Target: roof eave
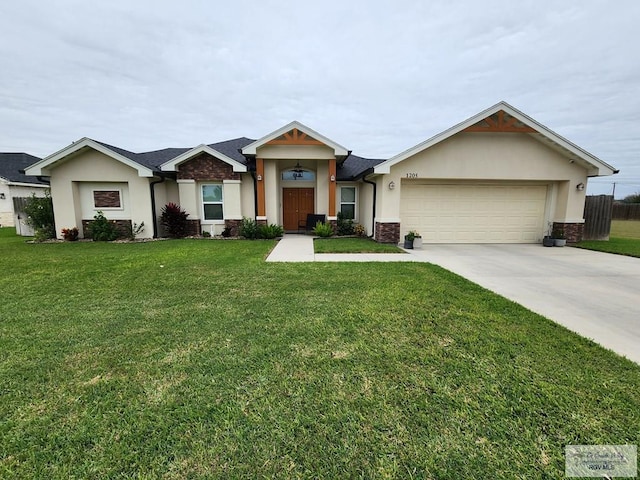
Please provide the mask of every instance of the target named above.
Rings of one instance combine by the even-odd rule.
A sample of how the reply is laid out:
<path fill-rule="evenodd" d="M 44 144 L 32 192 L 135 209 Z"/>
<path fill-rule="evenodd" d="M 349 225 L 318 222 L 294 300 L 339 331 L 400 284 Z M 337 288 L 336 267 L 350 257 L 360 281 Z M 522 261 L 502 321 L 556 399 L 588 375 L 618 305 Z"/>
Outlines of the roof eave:
<path fill-rule="evenodd" d="M 136 170 L 139 177 L 154 177 L 152 169 L 130 159 L 87 137 L 83 138 L 35 163 L 24 169 L 26 175 L 31 176 L 51 176 L 50 169 L 57 163 L 63 160 L 71 155 L 80 151 L 85 148 L 91 148 L 120 162 Z"/>
<path fill-rule="evenodd" d="M 202 153 L 206 153 L 232 166 L 234 172 L 242 173 L 247 172 L 247 166 L 235 160 L 205 144 L 202 144 L 166 162 L 159 167 L 161 171 L 166 172 L 177 171 L 177 166 Z"/>

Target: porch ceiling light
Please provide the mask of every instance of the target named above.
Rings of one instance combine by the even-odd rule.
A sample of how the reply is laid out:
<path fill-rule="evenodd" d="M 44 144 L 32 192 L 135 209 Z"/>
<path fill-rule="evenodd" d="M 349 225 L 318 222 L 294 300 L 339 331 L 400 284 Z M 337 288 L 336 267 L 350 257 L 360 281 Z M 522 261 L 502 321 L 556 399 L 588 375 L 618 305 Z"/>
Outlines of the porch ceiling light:
<path fill-rule="evenodd" d="M 396 182 L 393 181 L 389 182 L 388 186 L 390 190 L 393 190 L 395 187 L 395 183 Z"/>
<path fill-rule="evenodd" d="M 577 184 L 576 188 L 578 191 L 582 191 L 586 188 L 585 187 L 584 183 L 580 182 L 582 183 Z"/>
<path fill-rule="evenodd" d="M 304 171 L 300 165 L 298 161 L 296 165 L 293 169 L 292 168 L 294 178 L 302 178 L 304 174 Z"/>

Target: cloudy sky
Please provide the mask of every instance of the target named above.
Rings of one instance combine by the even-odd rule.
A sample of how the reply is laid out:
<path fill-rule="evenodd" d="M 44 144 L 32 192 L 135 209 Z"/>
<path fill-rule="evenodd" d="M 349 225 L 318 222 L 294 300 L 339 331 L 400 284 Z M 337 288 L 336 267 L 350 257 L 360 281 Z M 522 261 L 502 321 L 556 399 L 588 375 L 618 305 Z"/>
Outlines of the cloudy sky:
<path fill-rule="evenodd" d="M 599 1 L 435 1 L 361 1 L 185 0 L 179 1 L 117 0 L 102 1 L 24 0 L 0 2 L 0 151 L 24 151 L 43 157 L 85 136 L 137 152 L 172 146 L 186 147 L 244 136 L 256 139 L 296 119 L 363 156 L 382 158 L 392 156 L 503 100 L 622 171 L 617 176 L 590 181 L 589 193 L 611 193 L 615 180 L 617 197 L 640 190 L 640 4 L 637 0 Z"/>

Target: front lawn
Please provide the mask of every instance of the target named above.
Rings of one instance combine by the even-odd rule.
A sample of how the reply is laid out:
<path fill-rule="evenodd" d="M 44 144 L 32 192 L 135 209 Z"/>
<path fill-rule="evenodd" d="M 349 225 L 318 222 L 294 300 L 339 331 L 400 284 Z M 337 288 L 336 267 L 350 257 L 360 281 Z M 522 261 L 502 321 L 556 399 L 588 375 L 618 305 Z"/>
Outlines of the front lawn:
<path fill-rule="evenodd" d="M 610 253 L 625 255 L 635 257 L 640 257 L 640 221 L 626 220 L 613 220 L 611 226 L 611 232 L 609 241 L 583 241 L 575 246 L 582 248 Z"/>
<path fill-rule="evenodd" d="M 497 479 L 563 478 L 566 444 L 640 444 L 640 367 L 615 355 L 545 319 L 436 266 L 420 263 L 264 263 L 274 241 L 192 240 L 123 244 L 78 243 L 30 244 L 2 230 L 0 244 L 0 478 L 378 478 Z"/>
<path fill-rule="evenodd" d="M 367 238 L 318 238 L 314 240 L 314 247 L 315 253 L 405 253 L 395 245 L 379 243 Z"/>

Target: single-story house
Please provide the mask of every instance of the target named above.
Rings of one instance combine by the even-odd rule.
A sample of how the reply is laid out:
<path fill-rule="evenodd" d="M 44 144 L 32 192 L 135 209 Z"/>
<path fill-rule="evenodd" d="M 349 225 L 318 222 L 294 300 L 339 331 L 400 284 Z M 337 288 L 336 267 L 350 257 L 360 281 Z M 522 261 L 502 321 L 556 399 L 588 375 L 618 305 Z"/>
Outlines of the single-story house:
<path fill-rule="evenodd" d="M 29 236 L 34 235 L 31 227 L 27 225 L 25 214 L 18 210 L 23 203 L 23 199 L 30 197 L 34 194 L 39 197 L 44 196 L 49 186 L 45 181 L 34 176 L 24 175 L 23 170 L 41 159 L 26 153 L 0 153 L 0 227 L 15 227 L 18 234 Z"/>
<path fill-rule="evenodd" d="M 82 232 L 98 210 L 123 225 L 146 223 L 141 237 L 159 236 L 158 217 L 163 205 L 174 201 L 189 213 L 192 233 L 221 233 L 225 227 L 235 234 L 242 217 L 251 217 L 262 223 L 278 223 L 287 231 L 296 231 L 309 213 L 324 214 L 328 221 L 335 222 L 339 211 L 361 224 L 376 241 L 397 243 L 409 230 L 417 230 L 427 243 L 527 243 L 540 242 L 551 226 L 564 230 L 569 242 L 581 239 L 586 185 L 590 177 L 617 174 L 615 169 L 503 101 L 453 127 L 389 159 L 368 159 L 353 154 L 349 149 L 296 121 L 255 140 L 244 137 L 190 148 L 171 148 L 135 154 L 85 137 L 25 169 L 28 175 L 49 176 L 57 228 L 76 227 Z"/>

